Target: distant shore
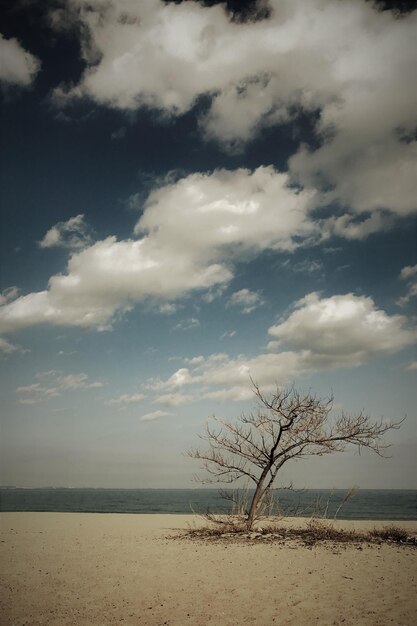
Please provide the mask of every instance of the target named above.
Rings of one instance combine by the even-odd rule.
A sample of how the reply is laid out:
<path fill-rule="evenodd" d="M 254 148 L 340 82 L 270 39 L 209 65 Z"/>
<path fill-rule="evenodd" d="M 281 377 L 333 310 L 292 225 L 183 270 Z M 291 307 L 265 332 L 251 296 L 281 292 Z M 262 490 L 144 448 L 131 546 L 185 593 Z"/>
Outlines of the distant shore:
<path fill-rule="evenodd" d="M 170 538 L 189 525 L 202 524 L 201 518 L 190 515 L 161 514 L 39 513 L 4 513 L 0 514 L 0 611 L 4 625 L 92 625 L 194 626 L 281 625 L 303 626 L 313 624 L 367 625 L 401 624 L 405 626 L 417 623 L 417 549 L 410 547 L 391 545 L 370 546 L 318 545 L 311 548 L 289 544 L 252 545 L 208 543 L 185 540 L 177 541 Z M 362 530 L 385 526 L 390 522 L 364 521 L 338 521 L 340 526 Z M 396 526 L 417 532 L 417 521 L 396 522 Z M 304 523 L 298 520 L 286 520 L 286 524 Z"/>

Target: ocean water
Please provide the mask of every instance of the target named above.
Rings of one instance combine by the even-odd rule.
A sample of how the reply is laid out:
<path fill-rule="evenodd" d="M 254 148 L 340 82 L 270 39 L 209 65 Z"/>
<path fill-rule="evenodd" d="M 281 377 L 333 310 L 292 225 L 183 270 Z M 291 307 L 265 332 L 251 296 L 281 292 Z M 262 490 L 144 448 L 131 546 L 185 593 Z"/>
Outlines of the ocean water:
<path fill-rule="evenodd" d="M 182 514 L 211 512 L 216 513 L 230 512 L 230 502 L 222 497 L 216 489 L 112 489 L 42 488 L 36 489 L 0 488 L 0 511 L 94 512 L 101 513 L 169 513 Z M 337 515 L 337 519 L 406 520 L 417 520 L 417 490 L 358 490 L 353 497 L 346 501 Z M 347 493 L 345 490 L 307 490 L 300 492 L 293 492 L 286 490 L 275 490 L 275 512 L 293 515 L 309 516 L 314 514 L 323 515 L 327 508 L 326 516 L 332 519 Z"/>

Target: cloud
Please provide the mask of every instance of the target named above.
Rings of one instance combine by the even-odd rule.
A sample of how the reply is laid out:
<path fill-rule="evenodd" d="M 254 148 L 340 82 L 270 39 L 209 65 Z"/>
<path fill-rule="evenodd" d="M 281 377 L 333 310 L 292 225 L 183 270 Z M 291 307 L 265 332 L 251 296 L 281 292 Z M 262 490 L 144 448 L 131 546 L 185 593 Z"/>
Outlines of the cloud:
<path fill-rule="evenodd" d="M 195 318 L 189 318 L 180 322 L 174 326 L 174 330 L 183 330 L 183 331 L 197 328 L 201 325 L 200 324 L 199 320 Z"/>
<path fill-rule="evenodd" d="M 177 305 L 176 305 L 172 303 L 165 303 L 159 306 L 159 312 L 165 315 L 171 315 L 177 312 Z"/>
<path fill-rule="evenodd" d="M 13 300 L 17 297 L 19 293 L 19 289 L 17 287 L 13 286 L 4 290 L 4 291 L 0 293 L 0 305 L 6 304 L 7 303 Z"/>
<path fill-rule="evenodd" d="M 153 401 L 154 404 L 162 404 L 167 406 L 176 407 L 185 405 L 190 403 L 194 400 L 194 396 L 180 393 L 170 393 L 168 394 L 163 394 L 156 397 Z"/>
<path fill-rule="evenodd" d="M 146 396 L 141 393 L 135 393 L 133 394 L 123 394 L 117 398 L 108 400 L 105 404 L 112 405 L 117 405 L 124 406 L 141 402 Z"/>
<path fill-rule="evenodd" d="M 149 389 L 158 390 L 166 389 L 171 390 L 179 388 L 186 384 L 190 384 L 193 380 L 191 376 L 188 368 L 181 368 L 165 381 L 160 380 L 162 379 L 150 379 L 147 384 Z"/>
<path fill-rule="evenodd" d="M 183 361 L 188 364 L 194 366 L 204 363 L 205 359 L 203 355 L 199 355 L 191 358 L 187 358 Z"/>
<path fill-rule="evenodd" d="M 284 352 L 277 354 L 262 354 L 252 357 L 240 356 L 236 358 L 229 358 L 218 364 L 208 361 L 204 369 L 199 375 L 198 380 L 208 387 L 220 387 L 212 391 L 205 391 L 205 397 L 211 398 L 241 400 L 249 399 L 252 395 L 250 378 L 261 382 L 264 388 L 273 388 L 277 381 L 288 381 L 299 369 L 299 357 L 296 353 Z"/>
<path fill-rule="evenodd" d="M 208 400 L 225 401 L 231 400 L 232 401 L 245 401 L 253 399 L 254 395 L 251 386 L 249 377 L 245 383 L 242 381 L 243 384 L 204 393 L 203 397 Z M 263 388 L 266 392 L 266 387 L 264 384 Z M 270 388 L 269 384 L 267 388 Z"/>
<path fill-rule="evenodd" d="M 400 278 L 404 280 L 408 280 L 417 276 L 417 265 L 413 265 L 415 266 L 407 266 L 401 269 Z"/>
<path fill-rule="evenodd" d="M 392 215 L 387 212 L 382 211 L 369 214 L 365 214 L 360 216 L 347 214 L 339 216 L 332 216 L 322 221 L 323 235 L 324 238 L 335 236 L 342 237 L 349 240 L 363 240 L 374 233 L 389 230 L 393 223 Z"/>
<path fill-rule="evenodd" d="M 3 306 L 14 299 L 18 296 L 19 290 L 15 287 L 11 287 L 7 289 L 0 293 L 0 307 Z M 0 336 L 0 353 L 4 354 L 9 355 L 17 351 L 21 351 L 21 348 L 13 344 L 4 338 Z"/>
<path fill-rule="evenodd" d="M 260 292 L 255 292 L 245 288 L 240 290 L 233 293 L 228 301 L 226 306 L 231 307 L 236 307 L 240 308 L 242 313 L 245 314 L 251 313 L 253 311 L 257 308 L 263 305 L 265 302 Z"/>
<path fill-rule="evenodd" d="M 313 274 L 316 272 L 321 272 L 323 269 L 323 262 L 309 259 L 304 259 L 306 260 L 291 265 L 291 269 L 296 273 Z"/>
<path fill-rule="evenodd" d="M 104 383 L 100 381 L 90 381 L 87 375 L 83 373 L 65 375 L 52 369 L 51 371 L 39 373 L 36 378 L 42 382 L 36 382 L 26 386 L 19 386 L 15 391 L 18 396 L 18 401 L 20 404 L 33 405 L 59 396 L 64 392 L 82 389 L 95 389 L 103 387 Z"/>
<path fill-rule="evenodd" d="M 261 382 L 265 389 L 272 389 L 278 381 L 285 382 L 301 371 L 299 354 L 288 352 L 277 354 L 261 354 L 254 357 L 247 357 L 243 355 L 236 358 L 231 358 L 225 354 L 213 354 L 209 356 L 192 370 L 187 369 L 184 376 L 184 368 L 177 371 L 166 381 L 159 381 L 160 387 L 169 387 L 175 379 L 181 380 L 180 386 L 184 387 L 190 385 L 197 386 L 194 396 L 202 398 L 224 400 L 228 399 L 235 400 L 244 400 L 252 397 L 250 377 Z"/>
<path fill-rule="evenodd" d="M 165 381 L 158 380 L 149 386 L 154 390 L 182 388 L 192 385 L 194 398 L 198 397 L 215 400 L 245 400 L 252 397 L 251 378 L 259 383 L 266 391 L 274 389 L 277 383 L 283 385 L 307 373 L 332 369 L 358 367 L 373 357 L 393 353 L 417 341 L 417 328 L 410 325 L 405 316 L 391 315 L 377 308 L 372 298 L 350 294 L 321 298 L 315 292 L 297 301 L 292 312 L 280 323 L 269 328 L 269 334 L 276 338 L 268 346 L 273 352 L 250 356 L 242 355 L 232 358 L 225 354 L 213 354 L 205 358 L 201 355 L 192 359 L 187 359 L 188 368 L 180 368 Z"/>
<path fill-rule="evenodd" d="M 74 98 L 85 95 L 101 103 L 122 109 L 133 110 L 141 106 L 150 106 L 176 113 L 183 113 L 191 108 L 198 95 L 218 88 L 220 80 L 224 85 L 239 65 L 239 52 L 232 49 L 241 29 L 233 28 L 233 40 L 225 51 L 223 37 L 228 37 L 231 24 L 221 6 L 205 9 L 195 2 L 176 5 L 168 4 L 155 0 L 138 3 L 134 0 L 126 0 L 90 5 L 82 0 L 70 0 L 69 4 L 77 13 L 76 17 L 87 36 L 82 37 L 83 53 L 87 68 L 79 84 L 71 88 L 61 87 L 56 94 L 59 99 Z M 234 57 L 227 61 L 230 54 Z"/>
<path fill-rule="evenodd" d="M 407 266 L 402 269 L 400 274 L 400 278 L 408 283 L 408 290 L 407 294 L 399 299 L 397 303 L 401 306 L 408 304 L 411 299 L 417 296 L 417 265 L 412 266 Z"/>
<path fill-rule="evenodd" d="M 11 354 L 16 351 L 20 349 L 5 339 L 1 337 L 0 338 L 0 353 L 2 352 L 6 354 Z"/>
<path fill-rule="evenodd" d="M 70 257 L 66 273 L 51 276 L 47 289 L 15 298 L 0 308 L 0 330 L 2 334 L 40 323 L 107 329 L 116 317 L 131 309 L 134 304 L 147 300 L 160 304 L 183 296 L 195 290 L 204 291 L 213 287 L 227 284 L 233 277 L 236 264 L 247 260 L 265 250 L 294 250 L 302 240 L 317 237 L 316 229 L 308 216 L 311 194 L 290 187 L 288 176 L 278 172 L 272 167 L 260 167 L 255 170 L 217 170 L 210 174 L 193 174 L 151 192 L 145 204 L 144 211 L 135 228 L 136 239 L 118 241 L 114 235 L 73 253 Z M 53 236 L 52 241 L 62 241 L 62 224 L 57 237 Z M 83 223 L 79 216 L 75 219 L 78 226 Z"/>
<path fill-rule="evenodd" d="M 354 214 L 377 212 L 386 209 L 400 216 L 416 211 L 416 181 L 414 172 L 417 150 L 414 134 L 417 106 L 414 49 L 417 12 L 410 12 L 399 18 L 391 11 L 378 11 L 378 4 L 360 0 L 309 0 L 269 0 L 269 16 L 264 20 L 239 22 L 231 20 L 223 5 L 204 6 L 197 2 L 167 3 L 154 0 L 139 3 L 134 0 L 123 0 L 95 3 L 84 0 L 70 0 L 69 4 L 80 30 L 86 68 L 79 83 L 73 87 L 61 86 L 55 93 L 60 102 L 79 97 L 88 97 L 103 105 L 129 111 L 142 107 L 151 107 L 171 116 L 181 115 L 192 109 L 203 94 L 209 98 L 208 108 L 200 118 L 200 128 L 206 138 L 218 141 L 228 150 L 237 150 L 265 127 L 290 122 L 296 125 L 301 114 L 315 113 L 316 145 L 302 145 L 289 161 L 292 178 L 302 185 L 322 190 L 322 203 L 338 203 Z M 372 220 L 355 232 L 359 236 L 378 227 L 378 220 Z M 356 237 L 354 228 L 348 228 L 347 235 Z"/>
<path fill-rule="evenodd" d="M 7 39 L 0 33 L 0 56 L 1 60 L 0 67 L 0 81 L 7 85 L 15 85 L 25 87 L 30 85 L 33 81 L 40 68 L 40 63 L 37 58 L 25 50 L 15 38 Z"/>
<path fill-rule="evenodd" d="M 171 415 L 171 413 L 162 410 L 159 410 L 145 414 L 140 417 L 140 421 L 151 421 L 159 419 L 159 418 Z"/>
<path fill-rule="evenodd" d="M 405 371 L 413 371 L 417 370 L 417 361 L 412 361 L 405 367 Z"/>
<path fill-rule="evenodd" d="M 304 364 L 312 368 L 349 367 L 360 365 L 375 355 L 394 352 L 414 343 L 417 339 L 417 329 L 409 326 L 406 316 L 395 315 L 389 316 L 382 310 L 377 308 L 371 297 L 357 296 L 352 294 L 338 295 L 321 299 L 318 293 L 310 293 L 295 304 L 295 309 L 286 320 L 269 328 L 269 334 L 277 339 L 269 346 L 275 349 L 283 345 L 302 354 Z"/>
<path fill-rule="evenodd" d="M 124 125 L 117 130 L 113 132 L 112 131 L 111 138 L 113 140 L 120 140 L 124 138 L 125 138 L 127 130 L 127 129 Z"/>
<path fill-rule="evenodd" d="M 312 236 L 315 232 L 314 226 L 307 216 L 314 193 L 302 192 L 289 186 L 290 181 L 287 175 L 278 172 L 271 166 L 257 168 L 252 171 L 243 168 L 232 171 L 220 169 L 210 174 L 193 174 L 151 192 L 145 204 L 145 211 L 135 227 L 136 234 L 147 234 L 160 249 L 182 251 L 199 264 L 222 259 L 228 262 L 250 252 L 258 252 L 266 249 L 291 250 L 296 247 L 296 238 Z M 225 281 L 215 281 L 212 286 Z"/>
<path fill-rule="evenodd" d="M 220 337 L 221 340 L 226 338 L 230 338 L 234 337 L 237 333 L 237 331 L 236 330 L 233 330 L 229 331 L 225 331 Z"/>
<path fill-rule="evenodd" d="M 56 383 L 59 389 L 66 390 L 85 389 L 89 389 L 100 388 L 104 386 L 104 383 L 100 381 L 89 382 L 87 374 L 81 373 L 79 374 L 75 374 L 60 376 L 56 377 Z"/>
<path fill-rule="evenodd" d="M 210 304 L 214 301 L 222 296 L 227 287 L 226 285 L 221 285 L 214 288 L 212 288 L 205 292 L 202 296 L 202 300 L 207 303 Z"/>
<path fill-rule="evenodd" d="M 80 214 L 64 222 L 59 222 L 48 230 L 43 239 L 39 242 L 39 246 L 43 248 L 60 247 L 72 249 L 79 249 L 91 244 L 91 238 L 88 232 L 88 227 L 85 222 L 83 214 Z"/>

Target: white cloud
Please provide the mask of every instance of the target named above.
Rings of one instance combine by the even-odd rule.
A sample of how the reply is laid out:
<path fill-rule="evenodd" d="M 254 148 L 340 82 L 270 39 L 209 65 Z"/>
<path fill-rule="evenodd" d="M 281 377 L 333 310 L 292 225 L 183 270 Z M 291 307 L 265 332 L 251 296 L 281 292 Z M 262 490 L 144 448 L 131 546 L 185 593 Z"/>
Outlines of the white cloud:
<path fill-rule="evenodd" d="M 19 292 L 18 288 L 14 286 L 4 290 L 4 291 L 0 293 L 0 305 L 2 305 L 7 303 L 13 300 L 18 296 Z"/>
<path fill-rule="evenodd" d="M 147 384 L 148 388 L 155 390 L 160 390 L 164 389 L 171 390 L 179 388 L 187 384 L 189 384 L 193 381 L 192 377 L 188 368 L 181 368 L 178 370 L 165 381 L 158 379 L 150 379 Z"/>
<path fill-rule="evenodd" d="M 310 274 L 310 275 L 323 270 L 323 265 L 321 261 L 307 259 L 294 264 L 290 267 L 294 272 L 301 273 Z"/>
<path fill-rule="evenodd" d="M 87 374 L 82 373 L 78 374 L 74 374 L 62 376 L 58 376 L 56 379 L 56 383 L 59 389 L 66 390 L 85 389 L 89 389 L 100 388 L 104 386 L 104 383 L 100 381 L 89 382 Z"/>
<path fill-rule="evenodd" d="M 233 359 L 229 359 L 217 364 L 209 361 L 199 377 L 199 381 L 210 386 L 225 386 L 235 388 L 240 387 L 247 390 L 250 383 L 250 378 L 259 381 L 265 386 L 269 386 L 274 385 L 277 380 L 287 380 L 292 377 L 297 370 L 299 363 L 299 356 L 295 353 L 287 352 L 283 352 L 278 354 L 260 354 L 254 357 L 250 357 L 240 356 Z"/>
<path fill-rule="evenodd" d="M 294 238 L 312 236 L 316 230 L 307 215 L 313 196 L 312 192 L 301 192 L 289 186 L 288 175 L 277 172 L 271 165 L 251 171 L 242 168 L 234 171 L 217 170 L 210 174 L 193 174 L 151 192 L 145 204 L 145 212 L 134 229 L 137 234 L 148 234 L 154 244 L 161 249 L 182 252 L 199 264 L 217 260 L 230 262 L 242 255 L 267 249 L 292 250 L 296 246 Z M 228 267 L 221 267 L 225 272 Z"/>
<path fill-rule="evenodd" d="M 159 418 L 171 415 L 171 413 L 162 410 L 159 410 L 145 414 L 140 417 L 140 421 L 151 421 L 159 419 Z"/>
<path fill-rule="evenodd" d="M 237 331 L 236 330 L 232 330 L 230 331 L 225 331 L 220 337 L 221 340 L 227 338 L 233 338 L 237 333 Z"/>
<path fill-rule="evenodd" d="M 39 373 L 36 378 L 42 382 L 36 382 L 26 386 L 19 386 L 15 391 L 18 396 L 18 403 L 30 405 L 39 403 L 54 397 L 58 397 L 64 392 L 82 389 L 95 389 L 103 387 L 104 383 L 100 381 L 90 381 L 87 375 L 84 373 L 65 375 L 53 370 L 52 371 Z"/>
<path fill-rule="evenodd" d="M 204 393 L 203 397 L 208 400 L 227 401 L 229 400 L 238 402 L 239 401 L 246 401 L 254 398 L 253 392 L 250 379 L 248 379 L 245 384 L 238 385 L 227 388 L 217 389 L 217 390 Z M 269 385 L 262 388 L 266 391 L 272 387 Z"/>
<path fill-rule="evenodd" d="M 88 232 L 88 227 L 85 222 L 83 214 L 80 214 L 64 222 L 60 222 L 49 229 L 39 244 L 40 248 L 62 247 L 72 249 L 79 249 L 91 244 L 91 238 Z"/>
<path fill-rule="evenodd" d="M 243 355 L 233 358 L 225 354 L 213 354 L 205 358 L 201 356 L 187 360 L 188 368 L 180 368 L 165 381 L 158 380 L 150 387 L 155 390 L 194 387 L 194 396 L 217 400 L 245 400 L 252 397 L 251 378 L 256 381 L 266 390 L 272 390 L 277 383 L 283 385 L 307 373 L 336 368 L 348 368 L 360 366 L 372 357 L 393 353 L 417 341 L 417 329 L 409 324 L 406 316 L 390 315 L 376 307 L 372 298 L 350 294 L 321 299 L 317 293 L 313 293 L 296 302 L 293 312 L 279 324 L 269 327 L 269 334 L 278 339 L 268 345 L 277 352 L 249 356 Z"/>
<path fill-rule="evenodd" d="M 178 323 L 174 326 L 174 330 L 191 330 L 199 327 L 200 323 L 198 319 L 194 318 L 188 318 Z"/>
<path fill-rule="evenodd" d="M 159 306 L 159 312 L 166 315 L 170 315 L 174 314 L 177 310 L 177 305 L 176 305 L 172 303 L 165 303 Z"/>
<path fill-rule="evenodd" d="M 124 406 L 141 402 L 146 396 L 141 393 L 136 393 L 132 394 L 123 394 L 118 397 L 119 398 L 111 399 L 105 403 L 111 405 L 117 405 Z"/>
<path fill-rule="evenodd" d="M 334 235 L 350 240 L 362 240 L 366 238 L 370 235 L 382 231 L 389 230 L 393 223 L 392 215 L 386 212 L 381 211 L 370 214 L 366 213 L 360 216 L 348 214 L 330 217 L 322 221 L 323 234 L 323 238 L 327 238 Z"/>
<path fill-rule="evenodd" d="M 228 47 L 233 57 L 228 63 L 228 52 L 223 46 L 222 35 L 228 36 L 230 25 L 222 8 L 214 7 L 208 10 L 193 2 L 178 5 L 166 4 L 157 0 L 147 0 L 139 3 L 134 0 L 89 4 L 81 0 L 70 0 L 69 5 L 80 11 L 77 17 L 88 31 L 88 37 L 83 37 L 83 52 L 88 65 L 80 84 L 67 91 L 64 87 L 57 91 L 57 98 L 73 97 L 87 95 L 99 102 L 123 109 L 134 109 L 145 105 L 167 110 L 173 113 L 184 112 L 190 108 L 199 94 L 217 88 L 220 75 L 223 82 L 228 81 L 231 72 L 239 63 L 239 57 L 233 49 L 233 40 Z M 240 29 L 235 26 L 233 39 L 237 37 Z"/>
<path fill-rule="evenodd" d="M 61 395 L 57 387 L 46 387 L 38 383 L 33 383 L 33 384 L 25 386 L 18 387 L 15 391 L 18 396 L 18 403 L 26 405 L 34 405 L 54 397 L 57 397 Z"/>
<path fill-rule="evenodd" d="M 222 285 L 212 288 L 205 292 L 202 296 L 202 300 L 207 303 L 210 304 L 214 301 L 222 296 L 224 292 L 227 287 L 226 285 Z"/>
<path fill-rule="evenodd" d="M 208 366 L 215 366 L 223 362 L 226 362 L 229 358 L 227 354 L 222 352 L 223 353 L 213 353 L 208 357 L 204 357 L 201 355 L 185 361 L 189 364 L 195 366 L 195 371 L 200 371 Z"/>
<path fill-rule="evenodd" d="M 20 349 L 5 339 L 1 337 L 0 338 L 0 353 L 2 352 L 6 354 L 11 354 L 16 351 Z"/>
<path fill-rule="evenodd" d="M 170 393 L 168 394 L 163 394 L 155 397 L 153 401 L 154 404 L 162 404 L 167 406 L 176 407 L 182 406 L 190 403 L 194 401 L 194 396 L 180 393 Z"/>
<path fill-rule="evenodd" d="M 20 347 L 12 343 L 4 338 L 0 336 L 0 354 L 9 355 L 16 352 L 24 352 Z M 0 308 L 17 297 L 19 292 L 19 290 L 15 287 L 11 287 L 7 289 L 0 293 Z"/>
<path fill-rule="evenodd" d="M 413 298 L 417 297 L 417 265 L 412 266 L 407 266 L 402 269 L 400 274 L 400 278 L 408 283 L 408 290 L 407 294 L 399 299 L 397 303 L 401 306 L 405 305 Z"/>
<path fill-rule="evenodd" d="M 298 113 L 318 111 L 316 130 L 321 147 L 302 146 L 289 162 L 292 176 L 304 186 L 327 190 L 323 202 L 337 201 L 357 213 L 378 212 L 384 208 L 401 215 L 415 211 L 417 194 L 415 177 L 416 141 L 411 138 L 416 124 L 417 99 L 414 55 L 417 11 L 399 18 L 389 11 L 378 11 L 377 4 L 360 0 L 308 0 L 269 0 L 270 18 L 255 22 L 232 22 L 221 5 L 205 7 L 196 2 L 166 3 L 156 0 L 122 0 L 92 3 L 86 0 L 70 0 L 69 5 L 81 27 L 83 52 L 87 67 L 79 84 L 71 88 L 61 87 L 56 93 L 59 100 L 87 96 L 102 104 L 126 110 L 149 106 L 171 115 L 179 115 L 191 109 L 201 94 L 211 95 L 210 107 L 200 120 L 201 132 L 233 150 L 250 139 L 263 127 L 297 119 Z M 377 222 L 370 221 L 365 228 L 377 228 Z M 350 228 L 347 235 L 354 236 L 354 230 Z"/>
<path fill-rule="evenodd" d="M 15 38 L 7 39 L 0 33 L 0 56 L 1 60 L 0 67 L 0 80 L 6 84 L 18 85 L 23 87 L 31 84 L 40 68 L 40 63 L 37 58 L 25 50 Z"/>
<path fill-rule="evenodd" d="M 136 235 L 142 238 L 119 241 L 113 236 L 71 254 L 66 273 L 51 276 L 47 290 L 21 296 L 0 307 L 0 332 L 4 333 L 35 324 L 44 323 L 103 329 L 108 328 L 115 316 L 129 310 L 135 303 L 149 299 L 153 302 L 171 301 L 195 290 L 207 290 L 214 286 L 224 285 L 232 279 L 235 264 L 268 249 L 293 250 L 301 239 L 316 236 L 316 229 L 308 217 L 311 194 L 288 187 L 288 176 L 277 172 L 271 167 L 260 167 L 253 171 L 242 169 L 234 171 L 218 170 L 210 174 L 194 174 L 153 191 L 146 201 L 144 211 L 135 228 Z"/>
<path fill-rule="evenodd" d="M 233 293 L 227 303 L 227 307 L 236 307 L 240 308 L 243 314 L 249 314 L 257 308 L 263 305 L 265 302 L 260 292 L 255 292 L 245 288 L 240 290 Z"/>
<path fill-rule="evenodd" d="M 415 266 L 407 266 L 401 269 L 400 278 L 404 280 L 408 280 L 417 276 L 417 265 L 413 265 Z"/>
<path fill-rule="evenodd" d="M 261 354 L 254 357 L 247 357 L 243 355 L 236 358 L 231 358 L 224 354 L 220 355 L 214 354 L 209 356 L 191 371 L 187 369 L 187 376 L 183 375 L 183 369 L 177 371 L 166 381 L 160 381 L 160 387 L 169 387 L 176 378 L 181 379 L 181 386 L 198 385 L 198 395 L 203 398 L 224 400 L 228 399 L 235 400 L 244 400 L 252 397 L 251 384 L 251 378 L 261 382 L 265 389 L 272 389 L 278 381 L 285 383 L 294 376 L 302 372 L 301 360 L 298 354 L 294 352 L 285 352 L 277 354 Z"/>
<path fill-rule="evenodd" d="M 405 368 L 406 371 L 413 371 L 417 370 L 417 361 L 413 361 L 409 363 Z"/>
<path fill-rule="evenodd" d="M 205 359 L 203 355 L 199 355 L 194 357 L 185 359 L 185 362 L 193 366 L 195 366 L 204 363 Z"/>
<path fill-rule="evenodd" d="M 277 343 L 296 350 L 303 355 L 303 362 L 310 367 L 348 367 L 360 365 L 376 354 L 395 352 L 417 341 L 417 329 L 409 327 L 407 318 L 399 315 L 388 315 L 382 310 L 377 308 L 371 297 L 357 296 L 352 294 L 338 295 L 321 299 L 317 293 L 311 293 L 297 302 L 294 310 L 286 320 L 269 328 L 269 334 L 278 339 L 270 347 L 277 348 Z"/>

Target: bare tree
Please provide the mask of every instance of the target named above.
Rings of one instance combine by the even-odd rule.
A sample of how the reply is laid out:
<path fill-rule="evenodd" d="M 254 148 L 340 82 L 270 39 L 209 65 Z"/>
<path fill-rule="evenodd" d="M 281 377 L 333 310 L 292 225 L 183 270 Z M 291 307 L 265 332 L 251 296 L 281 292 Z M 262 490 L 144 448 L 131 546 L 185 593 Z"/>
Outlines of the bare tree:
<path fill-rule="evenodd" d="M 389 446 L 383 443 L 382 437 L 389 429 L 397 429 L 403 421 L 386 423 L 382 421 L 373 422 L 364 412 L 349 416 L 343 412 L 337 417 L 332 417 L 333 397 L 319 398 L 311 393 L 301 393 L 293 387 L 286 389 L 277 388 L 276 392 L 267 397 L 261 391 L 258 385 L 252 381 L 254 393 L 257 399 L 257 410 L 248 414 L 242 414 L 237 422 L 214 418 L 214 425 L 207 423 L 205 434 L 200 437 L 208 443 L 207 449 L 192 449 L 187 454 L 192 458 L 200 460 L 208 475 L 199 481 L 204 484 L 231 483 L 243 478 L 253 481 L 255 489 L 246 518 L 246 526 L 250 530 L 264 501 L 267 497 L 281 468 L 290 460 L 312 455 L 322 455 L 343 451 L 348 444 L 369 449 L 382 457 Z"/>

